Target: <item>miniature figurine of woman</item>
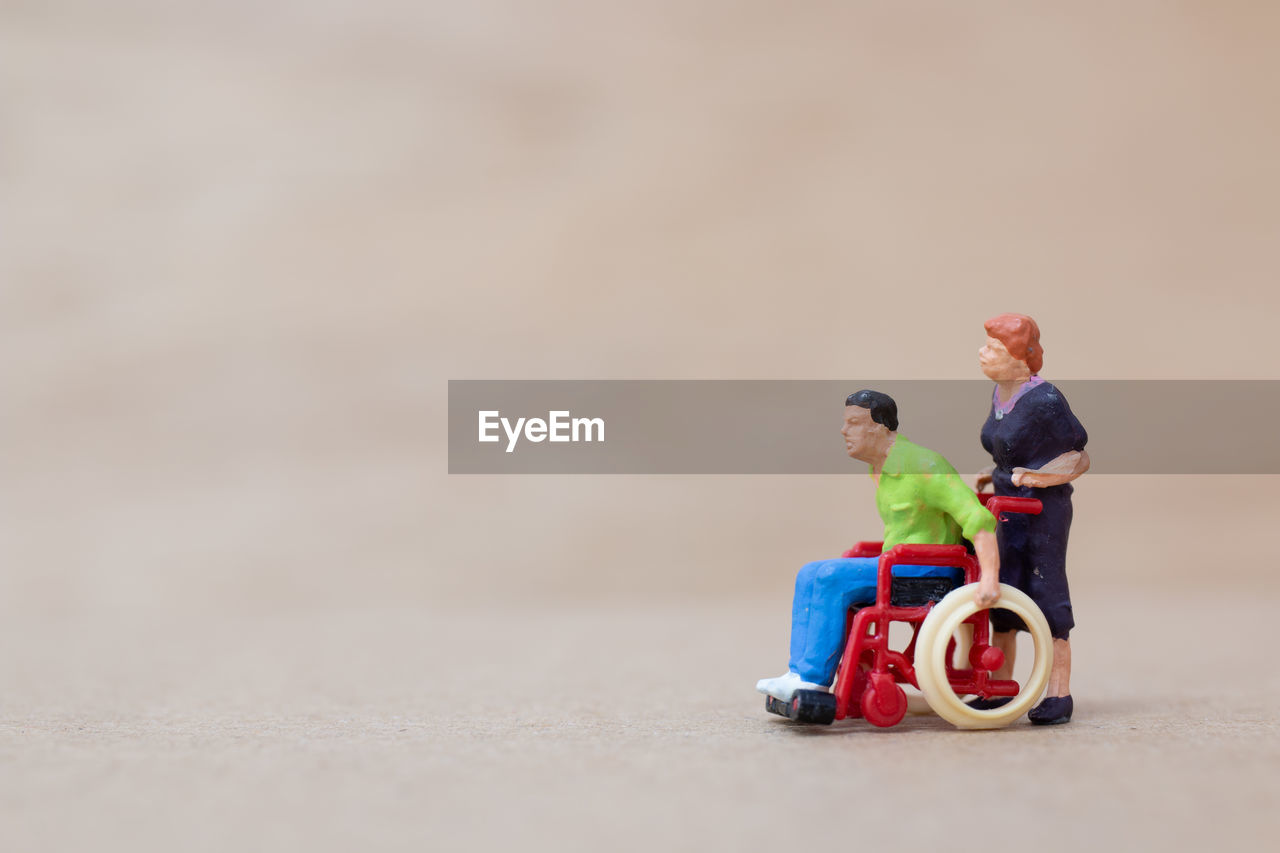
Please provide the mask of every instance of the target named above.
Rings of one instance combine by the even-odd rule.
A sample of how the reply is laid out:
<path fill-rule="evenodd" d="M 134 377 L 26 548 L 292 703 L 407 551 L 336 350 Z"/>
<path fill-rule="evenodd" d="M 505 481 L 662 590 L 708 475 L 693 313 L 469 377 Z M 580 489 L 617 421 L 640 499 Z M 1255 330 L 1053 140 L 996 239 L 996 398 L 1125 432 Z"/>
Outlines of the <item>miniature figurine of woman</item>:
<path fill-rule="evenodd" d="M 991 483 L 997 495 L 1039 498 L 1044 508 L 1039 515 L 1012 514 L 999 527 L 1000 580 L 1029 594 L 1046 616 L 1053 638 L 1053 663 L 1045 699 L 1027 715 L 1035 725 L 1068 723 L 1074 709 L 1069 684 L 1071 665 L 1069 634 L 1074 622 L 1064 562 L 1072 513 L 1070 482 L 1088 471 L 1087 434 L 1058 389 L 1038 376 L 1044 358 L 1037 325 L 1031 317 L 1018 314 L 1001 314 L 986 321 L 987 343 L 978 351 L 982 372 L 995 383 L 991 411 L 981 431 L 981 444 L 992 456 L 995 465 L 978 475 L 978 490 Z M 1005 653 L 1005 663 L 996 678 L 1011 678 L 1016 648 L 1016 630 L 1026 629 L 1019 618 L 1006 610 L 990 611 L 995 644 Z M 1009 699 L 976 699 L 969 704 L 981 708 L 999 707 Z"/>

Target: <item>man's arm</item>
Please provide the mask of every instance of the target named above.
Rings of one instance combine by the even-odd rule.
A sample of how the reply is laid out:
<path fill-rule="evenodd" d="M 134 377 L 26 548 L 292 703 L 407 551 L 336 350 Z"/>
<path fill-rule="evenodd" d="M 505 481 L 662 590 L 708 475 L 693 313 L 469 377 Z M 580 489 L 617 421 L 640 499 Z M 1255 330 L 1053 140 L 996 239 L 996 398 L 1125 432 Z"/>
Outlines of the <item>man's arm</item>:
<path fill-rule="evenodd" d="M 997 521 L 993 514 L 985 508 L 956 472 L 936 475 L 932 479 L 931 498 L 935 505 L 952 517 L 961 528 L 963 535 L 973 543 L 982 570 L 974 598 L 980 607 L 990 607 L 999 600 L 999 551 L 995 532 Z"/>
<path fill-rule="evenodd" d="M 976 603 L 981 607 L 990 607 L 1000 599 L 999 580 L 1000 564 L 996 534 L 986 530 L 976 532 L 972 540 L 981 568 L 981 576 L 974 597 Z"/>

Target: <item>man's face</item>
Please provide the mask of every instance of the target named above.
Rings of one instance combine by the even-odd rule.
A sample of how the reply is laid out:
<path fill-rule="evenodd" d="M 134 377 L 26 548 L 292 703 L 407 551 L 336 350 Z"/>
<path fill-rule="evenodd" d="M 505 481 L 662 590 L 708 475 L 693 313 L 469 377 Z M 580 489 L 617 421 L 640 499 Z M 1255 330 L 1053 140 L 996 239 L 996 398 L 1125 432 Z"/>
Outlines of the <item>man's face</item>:
<path fill-rule="evenodd" d="M 877 436 L 888 428 L 871 420 L 870 410 L 859 406 L 846 406 L 844 421 L 841 433 L 845 440 L 846 452 L 850 457 L 864 461 L 870 461 Z"/>

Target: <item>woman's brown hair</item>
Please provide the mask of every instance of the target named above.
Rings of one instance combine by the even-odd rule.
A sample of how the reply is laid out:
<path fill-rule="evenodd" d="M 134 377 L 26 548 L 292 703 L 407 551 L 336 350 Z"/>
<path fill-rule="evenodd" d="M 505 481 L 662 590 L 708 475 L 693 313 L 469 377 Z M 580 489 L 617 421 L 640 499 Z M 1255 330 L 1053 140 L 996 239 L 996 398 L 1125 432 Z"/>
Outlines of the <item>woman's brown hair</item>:
<path fill-rule="evenodd" d="M 1019 314 L 1008 313 L 998 315 L 985 322 L 984 327 L 989 336 L 998 340 L 1004 345 L 1011 355 L 1026 363 L 1032 374 L 1038 374 L 1043 364 L 1043 349 L 1040 344 L 1038 326 L 1031 317 Z"/>

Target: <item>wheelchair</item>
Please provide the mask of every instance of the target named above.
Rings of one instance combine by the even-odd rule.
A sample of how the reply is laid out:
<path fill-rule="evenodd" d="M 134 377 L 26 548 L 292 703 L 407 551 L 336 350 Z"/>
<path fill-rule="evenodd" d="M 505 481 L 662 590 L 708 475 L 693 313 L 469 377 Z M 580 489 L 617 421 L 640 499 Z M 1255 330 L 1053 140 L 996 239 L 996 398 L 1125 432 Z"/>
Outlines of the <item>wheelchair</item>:
<path fill-rule="evenodd" d="M 909 703 L 903 684 L 919 689 L 932 712 L 961 729 L 989 729 L 1008 725 L 1030 709 L 1045 689 L 1052 661 L 1052 637 L 1045 617 L 1031 598 L 1014 587 L 1001 583 L 998 606 L 1020 616 L 1035 646 L 1031 672 L 1025 683 L 993 677 L 1004 662 L 1004 652 L 991 644 L 989 609 L 979 607 L 973 597 L 981 572 L 977 558 L 963 545 L 899 545 L 883 553 L 881 542 L 859 542 L 842 557 L 879 557 L 876 602 L 851 608 L 847 617 L 845 647 L 831 691 L 798 690 L 789 703 L 766 696 L 766 710 L 802 723 L 830 724 L 834 721 L 858 716 L 879 727 L 893 727 L 905 717 Z M 979 499 L 1002 523 L 1009 513 L 1040 514 L 1042 504 L 1036 499 L 977 494 Z M 952 567 L 962 571 L 963 585 L 947 577 L 893 577 L 895 565 Z M 908 645 L 900 651 L 889 648 L 890 623 L 903 622 L 913 631 Z M 1010 697 L 1011 701 L 998 708 L 981 710 L 969 707 L 961 698 L 967 695 L 985 698 Z"/>

